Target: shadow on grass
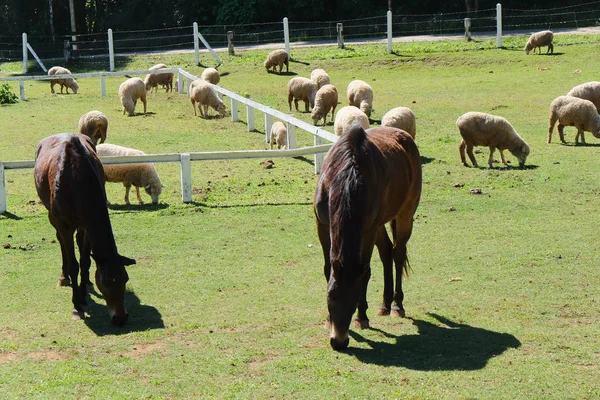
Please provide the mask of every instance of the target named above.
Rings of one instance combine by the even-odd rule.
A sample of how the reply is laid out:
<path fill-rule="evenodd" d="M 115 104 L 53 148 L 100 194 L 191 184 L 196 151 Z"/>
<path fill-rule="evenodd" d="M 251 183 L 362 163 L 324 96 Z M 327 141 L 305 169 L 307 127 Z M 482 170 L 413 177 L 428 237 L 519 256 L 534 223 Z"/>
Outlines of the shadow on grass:
<path fill-rule="evenodd" d="M 102 299 L 98 293 L 94 291 L 88 299 L 88 303 L 90 316 L 84 320 L 86 325 L 98 336 L 113 335 L 121 335 L 135 332 L 146 331 L 152 329 L 162 329 L 165 327 L 161 315 L 155 307 L 147 305 L 142 305 L 140 300 L 134 292 L 125 292 L 125 307 L 129 314 L 129 318 L 126 324 L 122 327 L 115 326 L 110 320 L 108 316 L 108 310 Z M 94 296 L 100 300 L 100 304 L 94 300 Z"/>
<path fill-rule="evenodd" d="M 354 331 L 350 331 L 350 335 L 358 342 L 367 343 L 372 349 L 349 348 L 346 352 L 365 363 L 387 366 L 399 366 L 414 370 L 425 371 L 477 370 L 485 367 L 490 359 L 499 355 L 510 348 L 519 348 L 522 344 L 517 338 L 507 333 L 501 333 L 454 322 L 442 316 L 435 314 L 429 314 L 443 325 L 442 326 L 422 320 L 412 319 L 413 323 L 418 329 L 418 334 L 399 336 L 393 335 L 377 329 L 372 330 L 383 333 L 386 337 L 395 339 L 395 343 L 380 343 L 369 340 Z"/>
<path fill-rule="evenodd" d="M 6 218 L 7 219 L 18 220 L 22 220 L 23 218 L 16 215 L 7 211 L 3 213 L 0 213 L 0 216 L 2 216 Z"/>
<path fill-rule="evenodd" d="M 292 63 L 296 63 L 301 64 L 307 66 L 311 65 L 310 64 L 310 63 L 302 61 L 295 59 L 290 59 L 291 64 Z"/>
<path fill-rule="evenodd" d="M 287 72 L 281 71 L 283 72 L 276 72 L 268 71 L 269 75 L 270 74 L 281 76 L 294 76 L 299 75 L 296 73 L 291 71 Z"/>
<path fill-rule="evenodd" d="M 194 201 L 186 204 L 186 205 L 199 208 L 218 209 L 229 209 L 253 207 L 260 207 L 283 206 L 313 206 L 313 201 L 297 202 L 284 202 L 276 203 L 270 202 L 250 204 L 227 205 L 215 204 L 209 204 L 202 202 Z"/>
<path fill-rule="evenodd" d="M 435 159 L 435 158 L 428 157 L 424 156 L 421 155 L 420 157 L 421 161 L 421 165 L 425 165 L 430 163 L 436 160 Z"/>
<path fill-rule="evenodd" d="M 170 204 L 164 203 L 160 203 L 156 205 L 148 204 L 141 204 L 137 205 L 129 204 L 131 205 L 123 204 L 109 204 L 108 207 L 110 210 L 119 211 L 133 212 L 146 211 L 156 211 L 168 208 Z"/>
<path fill-rule="evenodd" d="M 559 143 L 563 146 L 572 147 L 600 147 L 600 143 L 581 143 L 581 142 L 577 144 L 574 142 L 568 142 L 564 143 Z"/>

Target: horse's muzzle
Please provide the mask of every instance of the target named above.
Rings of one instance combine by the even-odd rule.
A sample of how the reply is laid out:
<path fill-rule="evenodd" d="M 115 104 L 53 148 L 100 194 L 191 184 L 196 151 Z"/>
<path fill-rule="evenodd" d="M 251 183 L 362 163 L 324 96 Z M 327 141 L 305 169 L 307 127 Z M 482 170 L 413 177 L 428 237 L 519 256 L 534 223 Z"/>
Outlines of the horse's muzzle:
<path fill-rule="evenodd" d="M 332 348 L 336 351 L 342 351 L 348 348 L 349 342 L 349 337 L 346 337 L 343 341 L 339 341 L 332 337 L 331 339 L 330 337 L 330 344 Z"/>
<path fill-rule="evenodd" d="M 127 322 L 128 318 L 128 313 L 124 313 L 126 314 L 120 315 L 116 314 L 112 316 L 112 321 L 115 325 L 120 327 L 124 325 Z"/>

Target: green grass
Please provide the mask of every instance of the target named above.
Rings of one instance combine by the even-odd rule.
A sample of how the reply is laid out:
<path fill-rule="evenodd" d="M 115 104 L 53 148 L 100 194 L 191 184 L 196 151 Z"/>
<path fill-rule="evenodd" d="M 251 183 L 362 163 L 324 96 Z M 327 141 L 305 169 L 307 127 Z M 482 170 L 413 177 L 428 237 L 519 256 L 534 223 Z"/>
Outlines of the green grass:
<path fill-rule="evenodd" d="M 596 203 L 599 192 L 598 140 L 587 133 L 588 146 L 546 144 L 549 103 L 577 84 L 598 78 L 597 37 L 556 36 L 555 56 L 524 56 L 525 38 L 512 38 L 501 51 L 483 43 L 450 42 L 394 44 L 395 54 L 387 55 L 383 45 L 294 49 L 290 71 L 305 77 L 315 68 L 325 68 L 342 96 L 350 79 L 364 79 L 375 89 L 374 121 L 394 106 L 409 106 L 417 116 L 417 140 L 423 161 L 423 193 L 409 246 L 412 272 L 405 285 L 407 320 L 375 316 L 382 294 L 381 264 L 375 254 L 368 296 L 372 330 L 352 330 L 349 351 L 340 354 L 331 350 L 323 323 L 326 316 L 325 283 L 311 205 L 317 178 L 310 159 L 275 159 L 275 169 L 263 169 L 258 160 L 196 162 L 192 165 L 194 203 L 181 204 L 178 165 L 156 164 L 162 180 L 167 186 L 158 206 L 123 205 L 123 187 L 107 183 L 111 219 L 120 253 L 138 259 L 129 269 L 127 304 L 131 319 L 122 330 L 110 325 L 102 299 L 92 296 L 91 317 L 83 321 L 70 321 L 70 289 L 55 287 L 60 271 L 60 251 L 42 205 L 37 200 L 31 170 L 6 171 L 9 213 L 0 217 L 0 249 L 0 388 L 3 398 L 452 398 L 600 398 L 598 333 L 600 329 L 599 255 L 595 239 L 599 221 Z M 255 114 L 257 132 L 246 132 L 245 110 L 239 109 L 242 123 L 194 117 L 187 96 L 161 93 L 149 95 L 147 116 L 123 117 L 116 94 L 121 78 L 109 78 L 106 97 L 101 97 L 99 81 L 81 78 L 79 95 L 50 95 L 48 82 L 26 82 L 27 101 L 0 108 L 0 160 L 32 159 L 39 139 L 54 133 L 75 130 L 80 115 L 95 108 L 110 118 L 108 141 L 153 153 L 256 149 L 265 149 L 262 114 Z M 527 169 L 472 169 L 460 165 L 455 120 L 466 111 L 483 111 L 506 117 L 532 148 Z M 262 66 L 266 51 L 247 51 L 232 57 L 222 54 L 221 86 L 288 113 L 285 86 L 291 75 L 267 74 Z M 119 69 L 141 69 L 161 61 L 199 75 L 202 69 L 193 65 L 193 53 L 123 59 Z M 297 130 L 299 146 L 312 144 L 312 136 Z M 21 66 L 2 64 L 1 72 L 16 73 Z M 95 69 L 86 63 L 68 66 L 73 71 Z M 486 166 L 487 151 L 484 147 L 477 161 Z M 573 128 L 566 128 L 568 142 L 574 141 Z M 474 187 L 482 190 L 481 196 L 468 193 Z M 293 114 L 309 122 L 309 114 Z M 207 55 L 201 62 L 212 65 Z"/>

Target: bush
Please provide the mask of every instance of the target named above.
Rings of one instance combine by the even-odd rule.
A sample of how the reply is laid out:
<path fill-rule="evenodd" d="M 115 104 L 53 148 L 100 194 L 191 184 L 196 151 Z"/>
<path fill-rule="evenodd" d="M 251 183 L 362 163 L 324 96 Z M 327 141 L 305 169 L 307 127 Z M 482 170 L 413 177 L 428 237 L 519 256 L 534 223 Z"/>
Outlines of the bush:
<path fill-rule="evenodd" d="M 0 84 L 0 104 L 13 104 L 18 102 L 18 96 L 15 94 L 10 90 L 10 86 L 6 83 L 2 84 Z"/>

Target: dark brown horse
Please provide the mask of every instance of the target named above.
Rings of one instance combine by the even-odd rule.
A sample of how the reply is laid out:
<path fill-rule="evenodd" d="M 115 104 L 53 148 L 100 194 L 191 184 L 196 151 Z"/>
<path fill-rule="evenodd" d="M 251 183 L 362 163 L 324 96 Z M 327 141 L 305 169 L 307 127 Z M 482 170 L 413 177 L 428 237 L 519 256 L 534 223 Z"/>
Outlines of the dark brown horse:
<path fill-rule="evenodd" d="M 128 316 L 124 306 L 125 285 L 129 278 L 124 266 L 135 264 L 135 260 L 118 255 L 108 213 L 103 167 L 96 154 L 93 142 L 86 136 L 80 134 L 62 133 L 45 138 L 39 144 L 36 152 L 35 171 L 35 183 L 38 194 L 49 213 L 49 220 L 56 230 L 62 253 L 62 275 L 58 285 L 72 285 L 72 299 L 74 306 L 73 315 L 75 319 L 84 318 L 87 307 L 86 298 L 89 281 L 90 255 L 94 258 L 97 266 L 95 277 L 97 286 L 105 298 L 111 319 L 117 325 L 124 325 Z M 75 231 L 80 254 L 80 266 L 76 258 L 73 236 Z M 81 267 L 81 282 L 78 286 L 78 275 Z"/>
<path fill-rule="evenodd" d="M 349 342 L 348 333 L 353 313 L 358 309 L 356 324 L 363 329 L 369 326 L 367 315 L 367 288 L 371 273 L 370 262 L 374 246 L 378 247 L 384 270 L 384 284 L 383 303 L 379 311 L 379 315 L 393 314 L 404 317 L 405 313 L 403 306 L 402 275 L 407 269 L 407 254 L 406 245 L 412 233 L 413 217 L 419 203 L 422 183 L 420 157 L 417 147 L 409 134 L 399 129 L 386 127 L 372 128 L 365 131 L 356 123 L 350 127 L 333 146 L 328 154 L 317 186 L 314 203 L 319 238 L 323 249 L 325 263 L 324 272 L 328 283 L 327 300 L 331 327 L 330 340 L 331 346 L 337 350 L 345 349 Z M 391 221 L 393 244 L 386 231 L 385 224 Z M 393 291 L 392 259 L 396 268 L 396 285 Z"/>

